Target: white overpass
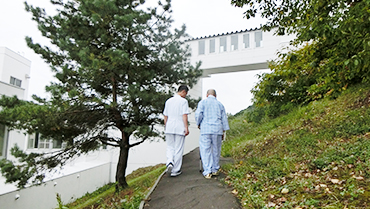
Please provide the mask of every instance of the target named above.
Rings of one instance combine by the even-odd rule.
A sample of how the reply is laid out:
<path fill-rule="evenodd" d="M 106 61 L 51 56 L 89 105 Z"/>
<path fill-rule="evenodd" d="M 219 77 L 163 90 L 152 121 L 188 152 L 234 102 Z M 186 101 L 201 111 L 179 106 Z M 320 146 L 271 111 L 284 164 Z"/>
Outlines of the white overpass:
<path fill-rule="evenodd" d="M 189 39 L 185 43 L 189 45 L 191 49 L 191 62 L 194 66 L 196 62 L 201 61 L 202 63 L 200 67 L 203 71 L 203 78 L 215 74 L 236 72 L 268 69 L 268 62 L 277 58 L 277 52 L 281 51 L 285 48 L 289 46 L 289 42 L 293 40 L 294 36 L 274 36 L 274 31 L 267 32 L 257 29 L 251 29 L 249 30 L 245 30 L 223 34 L 211 35 L 203 37 Z M 192 88 L 189 93 L 194 98 L 205 96 L 205 93 L 203 89 L 203 79 L 200 79 L 197 85 Z M 221 82 L 217 84 L 217 88 L 222 88 L 229 84 Z"/>
<path fill-rule="evenodd" d="M 212 35 L 204 37 L 190 39 L 186 41 L 192 50 L 191 62 L 194 64 L 198 61 L 202 61 L 201 69 L 204 69 L 204 76 L 217 73 L 223 73 L 245 71 L 263 69 L 268 69 L 268 61 L 277 58 L 277 52 L 283 48 L 289 45 L 289 41 L 293 40 L 293 36 L 274 36 L 272 31 L 267 33 L 257 29 L 251 29 L 242 31 L 228 33 L 224 34 Z"/>

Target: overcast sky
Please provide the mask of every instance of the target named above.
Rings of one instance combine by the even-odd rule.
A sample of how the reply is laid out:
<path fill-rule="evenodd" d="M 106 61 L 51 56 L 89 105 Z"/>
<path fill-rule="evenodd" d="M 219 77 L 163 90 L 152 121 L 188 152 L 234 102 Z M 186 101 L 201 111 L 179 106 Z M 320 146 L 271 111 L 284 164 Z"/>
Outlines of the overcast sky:
<path fill-rule="evenodd" d="M 243 16 L 244 9 L 234 7 L 230 4 L 230 0 L 172 0 L 172 16 L 175 21 L 173 25 L 178 28 L 184 23 L 187 27 L 187 33 L 193 37 L 198 37 L 248 29 L 259 27 L 262 22 L 262 19 L 246 20 Z M 45 41 L 38 30 L 35 22 L 31 21 L 31 15 L 24 10 L 24 0 L 0 0 L 0 46 L 4 46 L 15 52 L 19 53 L 31 61 L 31 77 L 29 91 L 29 97 L 33 94 L 40 95 L 44 95 L 44 87 L 50 83 L 53 79 L 50 69 L 43 61 L 40 57 L 27 47 L 25 40 L 25 36 L 30 36 L 37 42 L 41 43 Z M 210 88 L 216 89 L 218 100 L 223 103 L 228 113 L 234 114 L 251 105 L 251 100 L 252 96 L 250 90 L 257 83 L 256 73 L 260 73 L 260 71 L 251 71 L 247 72 L 231 73 L 213 75 L 209 78 L 203 79 L 203 92 Z M 29 4 L 42 7 L 47 8 L 49 4 L 49 0 L 27 0 Z M 158 1 L 156 0 L 147 0 L 150 4 Z"/>

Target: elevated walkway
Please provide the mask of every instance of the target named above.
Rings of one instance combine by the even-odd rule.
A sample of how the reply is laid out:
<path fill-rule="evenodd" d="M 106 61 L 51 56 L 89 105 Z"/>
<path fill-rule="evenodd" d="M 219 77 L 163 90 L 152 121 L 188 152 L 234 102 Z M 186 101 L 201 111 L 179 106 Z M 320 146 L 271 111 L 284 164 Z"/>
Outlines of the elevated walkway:
<path fill-rule="evenodd" d="M 207 76 L 211 74 L 222 73 L 245 71 L 253 70 L 266 69 L 268 68 L 268 62 L 277 58 L 277 52 L 288 46 L 290 41 L 295 37 L 293 36 L 275 36 L 273 31 L 267 32 L 257 29 L 251 29 L 242 31 L 223 34 L 214 35 L 187 40 L 186 42 L 190 47 L 192 51 L 191 61 L 193 65 L 200 60 L 202 63 L 201 68 L 204 72 L 203 76 Z"/>

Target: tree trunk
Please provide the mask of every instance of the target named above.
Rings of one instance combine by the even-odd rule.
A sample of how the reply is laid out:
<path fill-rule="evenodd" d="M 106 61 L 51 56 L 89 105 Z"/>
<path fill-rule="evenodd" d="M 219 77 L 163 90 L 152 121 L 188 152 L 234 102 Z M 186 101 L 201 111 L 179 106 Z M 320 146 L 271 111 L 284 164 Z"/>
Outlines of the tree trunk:
<path fill-rule="evenodd" d="M 118 162 L 117 166 L 116 177 L 116 182 L 117 182 L 119 187 L 124 188 L 128 186 L 125 176 L 126 172 L 127 164 L 128 160 L 129 148 L 128 140 L 124 140 L 123 138 L 122 143 L 122 144 L 120 147 L 120 153 Z"/>

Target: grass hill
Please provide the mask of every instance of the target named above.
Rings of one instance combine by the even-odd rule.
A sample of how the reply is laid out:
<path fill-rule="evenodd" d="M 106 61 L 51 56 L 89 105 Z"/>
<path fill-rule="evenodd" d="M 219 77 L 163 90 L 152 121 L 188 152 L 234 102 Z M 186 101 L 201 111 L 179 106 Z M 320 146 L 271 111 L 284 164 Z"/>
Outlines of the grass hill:
<path fill-rule="evenodd" d="M 222 167 L 227 174 L 225 182 L 234 188 L 234 192 L 240 200 L 242 205 L 247 208 L 370 208 L 370 87 L 365 85 L 359 85 L 349 89 L 336 99 L 324 99 L 312 102 L 305 106 L 292 108 L 289 113 L 273 119 L 265 119 L 258 123 L 248 122 L 248 111 L 254 111 L 250 107 L 229 120 L 231 130 L 227 132 L 227 140 L 223 142 L 222 155 L 236 159 L 236 164 Z"/>

